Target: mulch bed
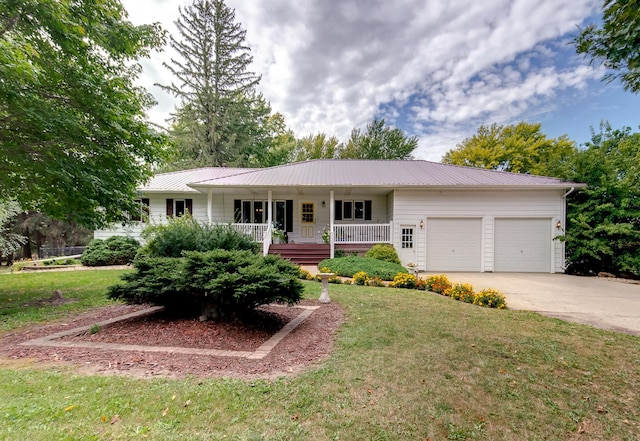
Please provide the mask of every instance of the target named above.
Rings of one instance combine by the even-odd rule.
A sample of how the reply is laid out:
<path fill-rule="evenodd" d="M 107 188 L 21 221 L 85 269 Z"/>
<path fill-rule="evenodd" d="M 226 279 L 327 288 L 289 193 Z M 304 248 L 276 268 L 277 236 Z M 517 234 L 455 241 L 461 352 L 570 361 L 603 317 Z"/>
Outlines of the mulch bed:
<path fill-rule="evenodd" d="M 141 377 L 167 376 L 172 377 L 196 376 L 207 377 L 271 378 L 298 373 L 324 360 L 332 350 L 334 333 L 344 320 L 344 313 L 341 307 L 335 303 L 325 304 L 308 300 L 300 303 L 306 306 L 321 306 L 289 334 L 263 359 L 256 360 L 234 357 L 192 355 L 60 347 L 36 347 L 18 346 L 21 342 L 82 326 L 86 326 L 146 308 L 142 306 L 120 305 L 100 308 L 66 321 L 5 334 L 0 341 L 0 359 L 19 360 L 33 360 L 38 362 L 70 365 L 82 372 L 116 375 L 120 374 Z M 100 329 L 96 334 L 86 333 L 64 338 L 74 340 L 153 346 L 166 346 L 243 351 L 254 351 L 287 323 L 302 312 L 302 308 L 268 305 L 261 308 L 249 318 L 242 321 L 199 322 L 193 319 L 173 319 L 162 313 L 116 323 Z"/>

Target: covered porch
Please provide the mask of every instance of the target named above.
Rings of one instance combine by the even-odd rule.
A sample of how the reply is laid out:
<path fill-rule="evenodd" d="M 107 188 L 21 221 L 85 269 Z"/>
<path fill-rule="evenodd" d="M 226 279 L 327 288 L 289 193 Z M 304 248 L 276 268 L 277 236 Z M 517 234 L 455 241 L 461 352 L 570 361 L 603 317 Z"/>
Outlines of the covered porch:
<path fill-rule="evenodd" d="M 228 185 L 224 187 L 196 189 L 207 194 L 207 220 L 212 223 L 227 221 L 237 230 L 252 237 L 255 241 L 262 244 L 263 253 L 268 254 L 272 246 L 278 246 L 279 251 L 288 247 L 300 249 L 306 246 L 310 249 L 315 245 L 327 245 L 329 257 L 334 257 L 337 249 L 353 250 L 366 249 L 377 243 L 393 243 L 393 189 L 341 188 L 332 189 L 312 187 L 266 188 L 230 188 Z"/>

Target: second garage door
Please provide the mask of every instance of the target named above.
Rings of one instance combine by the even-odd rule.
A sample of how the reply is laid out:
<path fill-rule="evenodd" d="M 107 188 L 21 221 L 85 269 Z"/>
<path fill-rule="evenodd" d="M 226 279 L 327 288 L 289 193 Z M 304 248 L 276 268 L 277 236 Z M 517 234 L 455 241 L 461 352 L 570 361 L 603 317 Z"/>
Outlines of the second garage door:
<path fill-rule="evenodd" d="M 427 218 L 427 271 L 431 272 L 448 271 L 481 271 L 481 256 L 482 244 L 481 233 L 482 221 L 478 218 Z"/>
<path fill-rule="evenodd" d="M 495 219 L 495 271 L 500 272 L 550 272 L 551 266 L 551 221 L 547 219 Z"/>

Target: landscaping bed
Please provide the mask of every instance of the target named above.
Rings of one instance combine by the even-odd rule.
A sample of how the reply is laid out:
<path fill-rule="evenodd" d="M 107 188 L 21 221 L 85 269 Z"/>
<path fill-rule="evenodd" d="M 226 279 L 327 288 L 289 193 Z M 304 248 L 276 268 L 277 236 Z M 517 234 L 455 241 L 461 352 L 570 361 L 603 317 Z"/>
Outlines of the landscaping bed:
<path fill-rule="evenodd" d="M 321 305 L 315 301 L 306 300 L 300 303 L 306 306 L 321 306 L 273 348 L 267 356 L 258 360 L 229 356 L 208 356 L 159 352 L 107 350 L 94 348 L 20 346 L 23 342 L 81 326 L 90 326 L 101 321 L 143 309 L 144 306 L 121 305 L 99 308 L 69 321 L 5 334 L 0 342 L 0 358 L 16 360 L 34 360 L 40 363 L 60 363 L 73 366 L 87 373 L 112 374 L 125 374 L 140 377 L 167 376 L 174 377 L 195 376 L 209 377 L 230 376 L 248 378 L 267 378 L 294 374 L 324 359 L 332 350 L 333 334 L 344 319 L 343 310 L 336 304 Z M 252 321 L 201 322 L 193 319 L 170 319 L 162 314 L 124 321 L 80 335 L 68 337 L 66 341 L 75 340 L 116 343 L 146 346 L 165 346 L 227 350 L 232 351 L 253 351 L 300 313 L 300 308 L 268 305 L 259 310 L 252 318 L 257 325 L 251 325 Z"/>

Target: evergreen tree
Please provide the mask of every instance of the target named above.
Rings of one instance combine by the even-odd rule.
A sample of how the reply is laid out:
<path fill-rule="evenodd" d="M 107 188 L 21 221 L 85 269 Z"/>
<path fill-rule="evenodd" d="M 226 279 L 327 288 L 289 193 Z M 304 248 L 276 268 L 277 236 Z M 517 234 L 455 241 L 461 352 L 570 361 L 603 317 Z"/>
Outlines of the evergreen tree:
<path fill-rule="evenodd" d="M 180 55 L 180 60 L 172 59 L 170 64 L 164 64 L 174 75 L 178 81 L 167 86 L 161 86 L 181 100 L 171 133 L 181 161 L 187 166 L 219 166 L 223 164 L 244 165 L 255 155 L 254 149 L 261 144 L 265 135 L 262 127 L 271 110 L 269 105 L 255 89 L 261 78 L 248 70 L 252 57 L 245 41 L 245 32 L 235 20 L 235 12 L 224 4 L 223 0 L 194 0 L 192 5 L 179 9 L 180 15 L 176 22 L 179 35 L 170 37 L 170 44 Z"/>

